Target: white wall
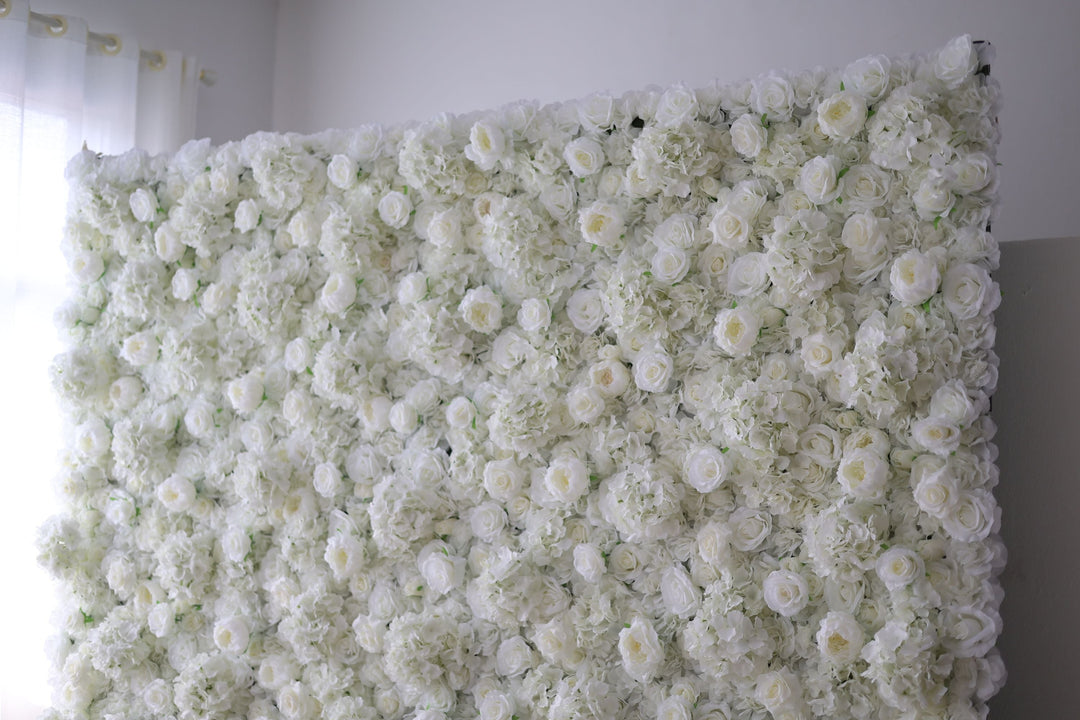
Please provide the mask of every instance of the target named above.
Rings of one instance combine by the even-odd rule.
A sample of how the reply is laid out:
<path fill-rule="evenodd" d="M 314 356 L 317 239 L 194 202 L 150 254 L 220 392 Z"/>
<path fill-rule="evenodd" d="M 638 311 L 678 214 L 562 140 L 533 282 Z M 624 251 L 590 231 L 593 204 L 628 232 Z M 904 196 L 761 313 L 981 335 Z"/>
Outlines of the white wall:
<path fill-rule="evenodd" d="M 323 128 L 427 118 L 440 111 L 465 112 L 525 98 L 556 102 L 604 89 L 617 92 L 654 83 L 704 85 L 713 79 L 736 80 L 776 67 L 836 66 L 870 53 L 900 54 L 930 50 L 965 32 L 994 43 L 998 55 L 991 72 L 1003 85 L 1002 212 L 993 233 L 1001 241 L 1070 236 L 1054 242 L 1005 242 L 998 276 L 1005 296 L 998 318 L 1001 379 L 992 414 L 998 425 L 1002 483 L 998 488 L 1010 561 L 1005 573 L 1005 629 L 1000 641 L 1010 672 L 1009 684 L 991 704 L 991 719 L 1075 716 L 1076 647 L 1080 647 L 1080 625 L 1073 617 L 1080 595 L 1073 549 L 1080 546 L 1080 525 L 1072 520 L 1080 493 L 1070 451 L 1080 433 L 1080 418 L 1074 410 L 1080 395 L 1076 358 L 1080 352 L 1080 325 L 1074 315 L 1080 304 L 1080 244 L 1076 194 L 1080 144 L 1074 139 L 1080 110 L 1080 42 L 1080 2 L 1049 0 L 962 2 L 958 0 L 911 0 L 889 3 L 831 0 L 810 3 L 767 0 L 642 2 L 622 0 L 551 0 L 520 5 L 503 1 L 358 3 L 347 0 L 280 0 L 274 87 L 274 129 L 312 132 Z"/>
<path fill-rule="evenodd" d="M 196 137 L 210 137 L 216 143 L 241 138 L 255 131 L 271 129 L 273 72 L 278 0 L 31 0 L 31 8 L 37 12 L 70 14 L 85 18 L 93 31 L 135 34 L 144 47 L 166 50 L 177 50 L 196 57 L 202 66 L 216 72 L 219 81 L 212 87 L 200 87 Z"/>
<path fill-rule="evenodd" d="M 717 3 L 704 0 L 547 0 L 524 4 L 494 0 L 459 2 L 316 0 L 280 0 L 274 87 L 274 129 L 312 132 L 323 128 L 427 118 L 441 111 L 462 112 L 496 106 L 521 98 L 558 101 L 605 89 L 613 92 L 680 81 L 699 87 L 715 79 L 734 81 L 774 68 L 796 69 L 813 65 L 837 66 L 870 53 L 900 54 L 933 49 L 964 32 L 994 42 L 998 58 L 991 71 L 1002 83 L 1005 101 L 1001 119 L 1002 215 L 994 230 L 999 240 L 1076 235 L 1075 193 L 1080 143 L 1065 138 L 1080 116 L 1080 42 L 1080 3 L 1069 0 L 907 0 L 903 2 L 738 0 Z"/>

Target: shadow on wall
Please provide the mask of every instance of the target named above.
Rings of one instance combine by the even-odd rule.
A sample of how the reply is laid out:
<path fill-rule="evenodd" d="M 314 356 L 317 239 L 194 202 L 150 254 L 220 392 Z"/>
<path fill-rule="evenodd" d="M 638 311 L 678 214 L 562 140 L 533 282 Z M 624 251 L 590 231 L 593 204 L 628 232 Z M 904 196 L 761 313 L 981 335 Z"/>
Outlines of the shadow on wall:
<path fill-rule="evenodd" d="M 1080 465 L 1069 452 L 1080 441 L 1080 285 L 1080 237 L 1001 243 L 1001 268 L 995 273 L 1004 297 L 996 316 L 1000 377 L 991 415 L 997 425 L 1001 482 L 994 492 L 1003 511 L 1003 535 L 1008 551 L 1008 564 L 1001 579 L 1006 593 L 1002 609 L 1004 629 L 998 644 L 1010 675 L 1004 689 L 990 703 L 990 720 L 1045 717 L 1077 717 L 1075 691 L 1080 674 L 1076 653 L 1080 645 L 1080 622 L 1075 613 L 1080 604 L 1080 563 L 1076 552 L 1080 545 L 1080 519 L 1074 516 L 1080 504 Z"/>

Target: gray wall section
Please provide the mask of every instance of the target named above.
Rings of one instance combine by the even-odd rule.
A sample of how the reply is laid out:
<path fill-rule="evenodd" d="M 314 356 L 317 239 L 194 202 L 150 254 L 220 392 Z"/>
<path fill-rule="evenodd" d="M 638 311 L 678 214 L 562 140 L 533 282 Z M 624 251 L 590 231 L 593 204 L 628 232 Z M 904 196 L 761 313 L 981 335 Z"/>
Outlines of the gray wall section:
<path fill-rule="evenodd" d="M 1004 296 L 996 316 L 1000 377 L 990 414 L 998 426 L 1000 483 L 994 492 L 1003 511 L 1002 532 L 1008 551 L 1008 564 L 1001 579 L 1005 590 L 1002 611 L 1005 628 L 998 644 L 1010 674 L 1006 686 L 990 704 L 992 720 L 1079 717 L 1075 695 L 1080 675 L 1080 624 L 1074 616 L 1080 605 L 1080 519 L 1075 515 L 1080 507 L 1080 465 L 1072 454 L 1080 448 L 1080 322 L 1077 315 L 1080 308 L 1080 237 L 1002 243 L 1000 268 L 995 274 Z"/>

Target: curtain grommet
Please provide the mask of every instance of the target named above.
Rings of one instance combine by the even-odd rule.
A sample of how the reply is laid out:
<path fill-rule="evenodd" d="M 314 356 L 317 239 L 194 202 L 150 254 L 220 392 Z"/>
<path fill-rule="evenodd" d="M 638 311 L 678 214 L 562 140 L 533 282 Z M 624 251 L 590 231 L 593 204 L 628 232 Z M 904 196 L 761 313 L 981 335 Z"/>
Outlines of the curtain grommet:
<path fill-rule="evenodd" d="M 147 64 L 150 69 L 155 70 L 162 70 L 166 67 L 167 61 L 165 53 L 159 50 L 145 52 L 147 56 Z"/>
<path fill-rule="evenodd" d="M 100 43 L 101 50 L 104 54 L 114 56 L 119 54 L 123 47 L 122 40 L 116 34 L 109 34 L 104 36 L 104 38 Z"/>
<path fill-rule="evenodd" d="M 61 15 L 50 15 L 45 25 L 46 29 L 50 36 L 55 37 L 62 37 L 67 33 L 68 25 L 66 18 Z"/>

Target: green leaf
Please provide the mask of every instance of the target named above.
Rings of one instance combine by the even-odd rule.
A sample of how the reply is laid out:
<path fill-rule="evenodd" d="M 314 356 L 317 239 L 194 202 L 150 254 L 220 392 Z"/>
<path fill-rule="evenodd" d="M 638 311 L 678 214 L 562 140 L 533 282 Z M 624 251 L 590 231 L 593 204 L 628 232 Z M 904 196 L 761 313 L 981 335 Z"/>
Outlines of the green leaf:
<path fill-rule="evenodd" d="M 887 543 L 881 543 L 880 546 L 882 550 L 888 550 L 891 546 Z"/>
<path fill-rule="evenodd" d="M 931 302 L 929 299 L 927 300 L 921 304 L 921 307 L 925 310 L 923 311 L 929 312 L 930 310 Z"/>
<path fill-rule="evenodd" d="M 876 110 L 872 109 L 870 109 L 867 114 L 867 119 L 868 119 L 873 116 L 876 112 Z"/>
<path fill-rule="evenodd" d="M 849 167 L 845 167 L 840 170 L 837 175 L 838 179 L 842 178 L 848 173 L 850 169 Z"/>
<path fill-rule="evenodd" d="M 641 274 L 646 277 L 652 277 L 652 272 L 650 271 L 645 271 Z"/>
<path fill-rule="evenodd" d="M 626 628 L 630 628 L 631 626 L 631 624 L 629 623 L 624 623 L 624 627 Z"/>
<path fill-rule="evenodd" d="M 442 551 L 445 556 L 449 556 L 449 554 L 446 548 L 441 548 Z"/>
<path fill-rule="evenodd" d="M 476 430 L 476 417 L 474 416 L 471 421 L 471 425 L 472 429 Z"/>
<path fill-rule="evenodd" d="M 590 252 L 594 252 L 597 250 L 598 246 L 598 245 L 594 243 L 591 246 Z"/>
<path fill-rule="evenodd" d="M 719 451 L 723 454 L 727 453 L 730 449 L 729 447 L 721 447 Z"/>
<path fill-rule="evenodd" d="M 82 610 L 82 608 L 79 608 L 79 612 L 82 614 L 84 625 L 90 624 L 94 622 L 94 618 L 92 614 L 89 614 Z"/>
<path fill-rule="evenodd" d="M 845 86 L 843 81 L 841 81 L 840 84 L 840 90 L 842 93 L 845 89 Z"/>
<path fill-rule="evenodd" d="M 308 367 L 304 369 L 306 373 L 312 376 L 314 375 L 312 368 Z"/>
<path fill-rule="evenodd" d="M 941 216 L 937 216 L 933 221 L 933 225 L 935 229 L 938 229 L 941 220 Z"/>
<path fill-rule="evenodd" d="M 767 113 L 763 113 L 761 116 L 761 125 L 764 127 L 768 128 L 767 115 Z"/>
<path fill-rule="evenodd" d="M 737 301 L 735 300 L 733 300 L 731 305 L 731 309 L 735 309 L 737 306 Z"/>
<path fill-rule="evenodd" d="M 837 197 L 837 202 L 838 204 L 842 204 L 843 202 L 843 198 L 841 197 Z"/>

